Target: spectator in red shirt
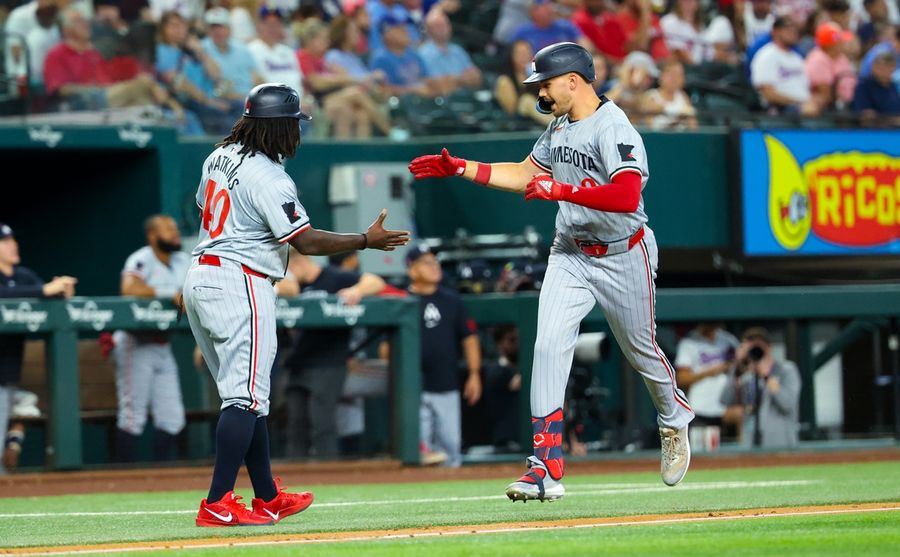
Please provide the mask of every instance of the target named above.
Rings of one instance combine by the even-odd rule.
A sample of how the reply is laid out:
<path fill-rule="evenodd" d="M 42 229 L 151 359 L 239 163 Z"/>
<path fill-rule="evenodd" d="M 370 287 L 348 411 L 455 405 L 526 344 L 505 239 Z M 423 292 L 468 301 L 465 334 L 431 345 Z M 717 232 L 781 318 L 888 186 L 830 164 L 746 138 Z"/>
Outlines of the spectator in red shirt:
<path fill-rule="evenodd" d="M 656 62 L 668 58 L 670 54 L 665 42 L 658 17 L 653 12 L 650 0 L 623 0 L 621 7 L 616 15 L 616 20 L 624 37 L 624 51 L 621 56 L 634 51 L 641 51 L 649 53 Z"/>
<path fill-rule="evenodd" d="M 62 12 L 60 22 L 63 40 L 49 51 L 45 60 L 44 73 L 45 88 L 48 95 L 66 103 L 71 109 L 94 110 L 153 104 L 169 107 L 179 121 L 184 119 L 184 110 L 149 74 L 141 74 L 131 80 L 114 82 L 100 54 L 91 43 L 91 24 L 78 7 L 71 6 Z"/>
<path fill-rule="evenodd" d="M 605 56 L 610 58 L 617 62 L 621 61 L 625 55 L 624 47 L 625 37 L 614 13 L 606 9 L 606 0 L 584 0 L 583 5 L 572 15 L 572 21 L 580 30 L 584 36 L 588 38 L 596 49 Z"/>

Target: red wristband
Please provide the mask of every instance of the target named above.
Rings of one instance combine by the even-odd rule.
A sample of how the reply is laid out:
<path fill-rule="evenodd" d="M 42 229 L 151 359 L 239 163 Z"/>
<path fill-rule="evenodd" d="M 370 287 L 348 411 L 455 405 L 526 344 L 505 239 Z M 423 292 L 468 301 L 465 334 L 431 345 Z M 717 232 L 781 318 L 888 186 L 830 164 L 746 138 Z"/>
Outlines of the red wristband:
<path fill-rule="evenodd" d="M 474 177 L 474 182 L 482 185 L 486 185 L 489 183 L 491 175 L 491 164 L 477 163 L 477 169 L 475 179 Z"/>

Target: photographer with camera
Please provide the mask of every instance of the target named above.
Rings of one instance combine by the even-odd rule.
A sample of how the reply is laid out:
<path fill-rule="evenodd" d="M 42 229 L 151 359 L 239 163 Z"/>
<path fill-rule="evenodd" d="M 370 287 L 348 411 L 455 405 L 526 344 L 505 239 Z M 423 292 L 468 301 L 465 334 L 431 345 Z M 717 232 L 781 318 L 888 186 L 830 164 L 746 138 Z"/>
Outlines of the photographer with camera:
<path fill-rule="evenodd" d="M 726 406 L 737 404 L 743 408 L 743 421 L 742 444 L 762 448 L 786 448 L 796 446 L 798 441 L 799 417 L 799 400 L 801 381 L 796 365 L 790 361 L 777 361 L 773 354 L 769 332 L 764 327 L 751 327 L 742 334 L 742 341 L 735 354 L 737 365 L 734 380 L 734 387 L 724 390 L 721 401 Z"/>

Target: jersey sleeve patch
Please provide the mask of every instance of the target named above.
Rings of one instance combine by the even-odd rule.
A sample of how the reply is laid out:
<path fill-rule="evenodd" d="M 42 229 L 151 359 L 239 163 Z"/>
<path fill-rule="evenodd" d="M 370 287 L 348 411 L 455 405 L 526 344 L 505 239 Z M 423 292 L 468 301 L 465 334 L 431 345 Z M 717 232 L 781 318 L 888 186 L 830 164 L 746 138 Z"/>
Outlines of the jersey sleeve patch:
<path fill-rule="evenodd" d="M 617 146 L 622 162 L 637 161 L 633 153 L 634 145 L 630 145 L 622 143 L 618 143 Z"/>
<path fill-rule="evenodd" d="M 300 212 L 297 210 L 295 202 L 287 202 L 282 205 L 282 209 L 292 225 L 302 218 Z"/>

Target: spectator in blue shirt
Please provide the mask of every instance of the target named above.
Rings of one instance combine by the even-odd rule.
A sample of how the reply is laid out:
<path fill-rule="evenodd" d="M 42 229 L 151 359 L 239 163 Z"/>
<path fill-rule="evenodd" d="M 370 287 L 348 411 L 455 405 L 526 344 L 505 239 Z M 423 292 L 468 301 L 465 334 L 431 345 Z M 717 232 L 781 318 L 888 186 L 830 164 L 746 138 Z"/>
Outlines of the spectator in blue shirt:
<path fill-rule="evenodd" d="M 406 25 L 410 40 L 413 45 L 418 45 L 421 39 L 419 29 L 410 12 L 404 5 L 403 0 L 367 0 L 366 7 L 370 22 L 368 41 L 368 47 L 371 53 L 383 46 L 383 32 L 381 28 L 381 21 L 388 17 L 401 21 Z"/>
<path fill-rule="evenodd" d="M 425 20 L 426 31 L 430 39 L 419 48 L 418 52 L 424 63 L 428 75 L 433 78 L 443 78 L 449 81 L 448 86 L 454 88 L 478 88 L 482 82 L 482 76 L 480 71 L 473 63 L 467 52 L 459 45 L 451 43 L 452 27 L 448 17 L 441 9 L 434 9 L 428 15 Z"/>
<path fill-rule="evenodd" d="M 553 3 L 548 0 L 535 0 L 530 9 L 531 21 L 516 29 L 510 37 L 509 42 L 513 43 L 519 40 L 527 40 L 535 53 L 551 44 L 559 42 L 578 42 L 582 40 L 582 35 L 577 27 L 570 21 L 557 18 L 556 9 Z M 584 44 L 585 48 L 591 48 Z"/>
<path fill-rule="evenodd" d="M 425 96 L 435 96 L 443 93 L 439 80 L 429 78 L 424 63 L 416 51 L 411 46 L 411 42 L 405 21 L 388 16 L 382 19 L 380 25 L 384 43 L 383 47 L 373 52 L 369 64 L 371 70 L 381 70 L 386 76 L 388 92 L 393 95 L 415 94 Z"/>
<path fill-rule="evenodd" d="M 208 55 L 216 62 L 221 71 L 221 80 L 217 83 L 215 92 L 217 97 L 227 101 L 240 101 L 240 114 L 243 110 L 243 102 L 248 92 L 256 85 L 263 83 L 263 79 L 258 72 L 255 59 L 247 47 L 231 39 L 230 14 L 225 8 L 217 7 L 207 11 L 204 19 L 207 25 L 208 36 L 203 40 L 203 46 Z"/>
<path fill-rule="evenodd" d="M 863 122 L 869 123 L 877 121 L 887 123 L 893 126 L 900 124 L 900 93 L 892 79 L 897 67 L 896 57 L 891 53 L 886 51 L 876 57 L 872 62 L 870 76 L 862 79 L 857 85 L 853 102 L 854 111 L 859 112 Z M 885 119 L 884 115 L 891 115 L 891 118 Z"/>

